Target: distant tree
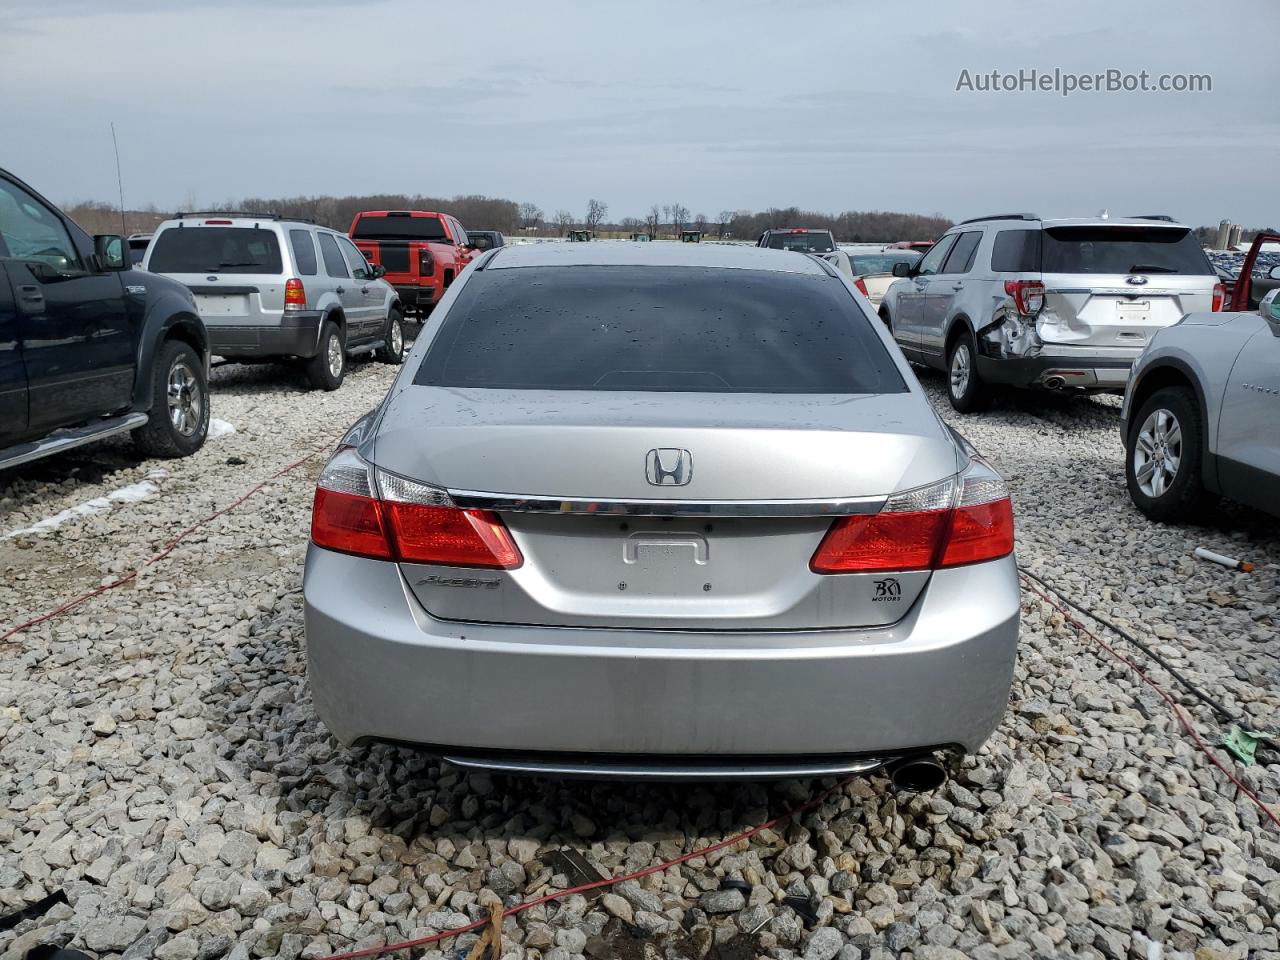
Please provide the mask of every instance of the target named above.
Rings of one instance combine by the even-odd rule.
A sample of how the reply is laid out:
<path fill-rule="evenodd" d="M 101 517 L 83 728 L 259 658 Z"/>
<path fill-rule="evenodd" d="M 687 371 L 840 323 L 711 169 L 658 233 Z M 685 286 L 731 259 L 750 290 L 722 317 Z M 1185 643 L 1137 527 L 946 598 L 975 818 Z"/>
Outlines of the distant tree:
<path fill-rule="evenodd" d="M 658 229 L 660 222 L 660 207 L 655 203 L 651 208 L 648 215 L 645 220 L 647 232 L 652 239 L 656 240 L 658 233 Z"/>
<path fill-rule="evenodd" d="M 727 210 L 722 210 L 717 217 L 717 233 L 719 239 L 724 239 L 729 230 L 729 225 L 732 221 L 734 216 L 733 211 Z"/>
<path fill-rule="evenodd" d="M 670 217 L 672 224 L 674 233 L 679 234 L 690 217 L 689 209 L 682 204 L 675 203 L 670 206 Z"/>
<path fill-rule="evenodd" d="M 674 223 L 674 218 L 672 214 L 672 208 L 670 204 L 664 204 L 662 208 L 663 218 L 663 223 Z"/>
<path fill-rule="evenodd" d="M 604 220 L 607 215 L 608 209 L 608 205 L 596 199 L 589 199 L 585 222 L 588 228 L 594 232 Z"/>
<path fill-rule="evenodd" d="M 527 230 L 535 229 L 543 219 L 544 214 L 540 207 L 531 202 L 523 202 L 519 204 L 519 215 L 521 226 Z"/>
<path fill-rule="evenodd" d="M 705 232 L 708 220 L 707 214 L 702 213 L 697 213 L 694 219 L 695 228 L 700 232 Z"/>
<path fill-rule="evenodd" d="M 633 217 L 623 217 L 619 224 L 621 230 L 629 235 L 633 233 L 639 233 L 643 223 L 640 219 Z"/>
<path fill-rule="evenodd" d="M 563 236 L 566 230 L 573 225 L 574 221 L 573 214 L 569 211 L 561 209 L 557 211 L 554 217 L 553 222 L 557 230 L 557 236 Z"/>

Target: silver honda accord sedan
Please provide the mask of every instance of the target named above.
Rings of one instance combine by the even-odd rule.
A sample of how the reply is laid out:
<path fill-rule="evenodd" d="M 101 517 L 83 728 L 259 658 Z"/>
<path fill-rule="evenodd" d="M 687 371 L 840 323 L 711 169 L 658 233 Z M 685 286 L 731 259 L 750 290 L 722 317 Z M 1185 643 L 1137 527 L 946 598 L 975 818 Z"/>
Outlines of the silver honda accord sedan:
<path fill-rule="evenodd" d="M 907 783 L 931 784 L 939 767 L 929 758 L 976 750 L 999 723 L 1007 703 L 1018 637 L 1019 601 L 1011 504 L 1002 478 L 935 414 L 901 353 L 853 286 L 829 265 L 799 253 L 713 245 L 590 243 L 505 246 L 475 260 L 438 304 L 384 401 L 352 428 L 318 479 L 304 580 L 309 676 L 317 713 L 343 744 L 377 740 L 417 744 L 458 764 L 534 773 L 707 778 L 816 775 L 897 765 Z"/>

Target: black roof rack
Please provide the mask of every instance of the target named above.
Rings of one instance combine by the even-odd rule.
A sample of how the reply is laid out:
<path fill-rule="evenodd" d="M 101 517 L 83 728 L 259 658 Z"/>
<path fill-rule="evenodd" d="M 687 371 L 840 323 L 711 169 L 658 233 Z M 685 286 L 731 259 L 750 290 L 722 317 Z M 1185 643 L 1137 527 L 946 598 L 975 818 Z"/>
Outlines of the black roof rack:
<path fill-rule="evenodd" d="M 1145 215 L 1133 215 L 1129 219 L 1140 219 L 1173 223 L 1177 222 L 1172 216 L 1161 214 L 1149 214 Z"/>
<path fill-rule="evenodd" d="M 286 219 L 277 213 L 269 212 L 229 211 L 223 210 L 205 210 L 203 211 L 193 211 L 179 212 L 174 215 L 175 219 L 216 216 L 225 217 L 251 218 L 269 220 Z"/>
<path fill-rule="evenodd" d="M 1037 214 L 1031 213 L 1007 213 L 1003 214 L 988 215 L 967 219 L 960 222 L 961 225 L 985 221 L 998 220 L 1012 220 L 1037 221 L 1041 219 Z"/>

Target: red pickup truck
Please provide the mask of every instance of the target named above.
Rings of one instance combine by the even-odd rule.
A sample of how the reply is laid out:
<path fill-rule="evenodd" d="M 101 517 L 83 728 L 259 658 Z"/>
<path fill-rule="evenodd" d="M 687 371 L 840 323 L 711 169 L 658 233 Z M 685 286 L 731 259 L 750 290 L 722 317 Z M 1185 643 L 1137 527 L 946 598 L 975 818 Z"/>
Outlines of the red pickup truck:
<path fill-rule="evenodd" d="M 355 215 L 348 234 L 371 264 L 380 264 L 386 271 L 385 278 L 395 289 L 406 312 L 425 317 L 442 296 L 444 291 L 475 255 L 462 225 L 449 214 L 421 211 L 365 211 Z"/>

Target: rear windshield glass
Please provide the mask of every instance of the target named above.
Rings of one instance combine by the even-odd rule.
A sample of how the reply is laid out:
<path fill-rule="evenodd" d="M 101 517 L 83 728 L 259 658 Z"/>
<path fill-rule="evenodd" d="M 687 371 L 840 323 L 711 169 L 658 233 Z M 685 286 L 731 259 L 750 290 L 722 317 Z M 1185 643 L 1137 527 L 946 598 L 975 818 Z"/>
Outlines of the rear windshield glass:
<path fill-rule="evenodd" d="M 869 321 L 842 282 L 831 277 L 751 270 L 630 266 L 577 266 L 491 269 L 475 274 L 452 305 L 416 376 L 416 384 L 476 388 L 677 392 L 850 394 L 906 392 L 907 387 Z"/>
<path fill-rule="evenodd" d="M 835 249 L 832 236 L 829 232 L 808 232 L 804 233 L 775 233 L 770 235 L 768 241 L 768 247 L 772 249 L 781 249 L 812 253 L 831 252 Z"/>
<path fill-rule="evenodd" d="M 148 267 L 150 271 L 158 273 L 212 273 L 279 274 L 283 271 L 280 247 L 275 232 L 266 229 L 246 227 L 213 227 L 191 226 L 170 228 L 160 232 L 154 240 Z"/>
<path fill-rule="evenodd" d="M 913 265 L 921 259 L 924 254 L 914 251 L 903 251 L 898 253 L 869 255 L 855 255 L 850 257 L 853 274 L 860 276 L 881 273 L 891 273 L 895 264 L 902 263 Z"/>
<path fill-rule="evenodd" d="M 1131 273 L 1209 275 L 1213 272 L 1194 234 L 1189 229 L 1127 226 L 1052 227 L 1044 231 L 1042 250 L 1042 269 L 1044 273 L 1090 274 L 1126 274 Z"/>
<path fill-rule="evenodd" d="M 439 218 L 433 217 L 393 216 L 363 216 L 356 223 L 352 236 L 356 240 L 380 240 L 429 241 L 446 239 L 446 233 Z"/>

